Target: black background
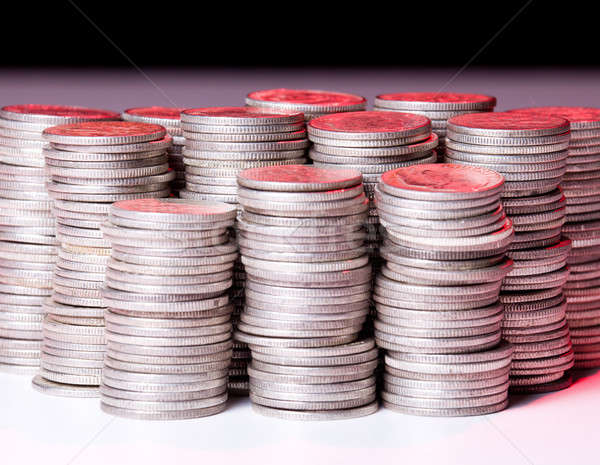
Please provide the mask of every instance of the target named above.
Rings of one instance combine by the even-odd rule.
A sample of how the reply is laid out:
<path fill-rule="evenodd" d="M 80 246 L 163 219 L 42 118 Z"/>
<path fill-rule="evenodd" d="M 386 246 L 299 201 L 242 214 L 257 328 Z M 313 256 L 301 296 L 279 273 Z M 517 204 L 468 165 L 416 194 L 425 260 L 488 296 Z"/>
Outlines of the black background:
<path fill-rule="evenodd" d="M 123 0 L 119 2 L 105 1 L 57 0 L 49 2 L 8 2 L 3 7 L 3 44 L 0 63 L 4 66 L 118 67 L 131 65 L 123 54 L 128 56 L 138 66 L 224 67 L 343 66 L 459 66 L 466 64 L 518 11 L 527 1 L 433 2 L 364 2 L 359 3 L 313 2 L 244 3 L 213 0 L 142 2 Z M 586 9 L 587 2 L 554 2 L 546 0 L 534 0 L 471 64 L 490 66 L 599 66 L 600 62 L 597 16 Z M 78 6 L 124 53 L 119 52 L 78 10 Z"/>

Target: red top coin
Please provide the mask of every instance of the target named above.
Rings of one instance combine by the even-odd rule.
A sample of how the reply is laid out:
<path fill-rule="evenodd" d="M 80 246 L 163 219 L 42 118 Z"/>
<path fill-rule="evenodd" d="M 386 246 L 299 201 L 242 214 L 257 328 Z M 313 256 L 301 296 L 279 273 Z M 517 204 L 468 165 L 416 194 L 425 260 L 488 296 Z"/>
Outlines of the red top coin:
<path fill-rule="evenodd" d="M 481 94 L 442 92 L 406 92 L 404 93 L 391 93 L 378 95 L 375 100 L 387 101 L 410 102 L 418 103 L 413 108 L 428 106 L 426 105 L 417 105 L 421 103 L 425 104 L 430 103 L 435 104 L 428 107 L 432 109 L 465 109 L 486 108 L 495 107 L 497 98 Z M 447 105 L 435 105 L 437 104 L 449 104 Z"/>
<path fill-rule="evenodd" d="M 181 112 L 185 110 L 185 108 L 154 106 L 149 107 L 143 107 L 127 109 L 123 112 L 129 115 L 147 118 L 160 119 L 168 119 L 179 120 Z"/>
<path fill-rule="evenodd" d="M 288 104 L 292 106 L 306 107 L 306 108 L 318 111 L 318 107 L 342 107 L 351 107 L 364 108 L 367 100 L 363 97 L 351 94 L 318 90 L 304 90 L 280 88 L 278 89 L 273 89 L 257 91 L 248 94 L 247 99 L 251 101 L 258 101 Z"/>
<path fill-rule="evenodd" d="M 300 123 L 304 121 L 304 115 L 300 112 L 281 112 L 253 107 L 208 107 L 204 108 L 188 109 L 181 114 L 182 121 L 201 124 L 223 124 L 256 125 L 281 124 Z"/>
<path fill-rule="evenodd" d="M 469 134 L 494 136 L 495 135 L 507 137 L 510 136 L 519 137 L 549 135 L 565 133 L 569 130 L 569 122 L 565 119 L 561 117 L 524 114 L 513 112 L 491 112 L 487 113 L 472 113 L 453 117 L 448 120 L 448 130 L 458 132 Z"/>
<path fill-rule="evenodd" d="M 466 165 L 448 164 L 423 164 L 400 168 L 384 173 L 380 179 L 383 184 L 391 189 L 383 189 L 387 192 L 397 193 L 402 197 L 427 199 L 432 200 L 445 200 L 449 198 L 478 198 L 485 197 L 499 191 L 504 183 L 504 177 L 498 173 L 489 169 Z M 416 194 L 411 194 L 412 190 Z"/>
<path fill-rule="evenodd" d="M 150 198 L 146 199 L 141 199 L 118 201 L 111 206 L 111 212 L 119 216 L 135 217 L 141 219 L 145 218 L 153 220 L 176 222 L 182 222 L 186 220 L 203 221 L 225 220 L 229 219 L 233 220 L 236 216 L 237 208 L 233 205 L 217 202 L 189 200 L 185 199 L 163 198 Z M 208 217 L 204 220 L 201 218 Z"/>
<path fill-rule="evenodd" d="M 92 145 L 105 144 L 109 145 L 122 144 L 151 141 L 163 138 L 166 133 L 165 129 L 160 125 L 145 123 L 125 121 L 100 121 L 96 122 L 79 123 L 55 126 L 45 129 L 43 132 L 44 137 L 51 142 L 79 145 Z"/>
<path fill-rule="evenodd" d="M 277 165 L 273 166 L 247 169 L 238 174 L 238 184 L 252 189 L 292 192 L 313 191 L 326 191 L 358 185 L 362 180 L 362 174 L 356 170 L 348 169 L 338 169 L 320 168 L 308 165 Z"/>
<path fill-rule="evenodd" d="M 584 107 L 551 106 L 545 107 L 537 107 L 509 110 L 510 113 L 521 113 L 531 115 L 539 115 L 560 117 L 568 120 L 572 129 L 585 129 L 600 128 L 600 108 Z"/>
<path fill-rule="evenodd" d="M 72 106 L 54 105 L 26 104 L 21 105 L 11 105 L 2 107 L 0 111 L 0 116 L 7 119 L 31 122 L 48 123 L 59 123 L 98 120 L 116 120 L 120 119 L 120 115 L 112 111 Z"/>
<path fill-rule="evenodd" d="M 333 132 L 359 134 L 371 135 L 389 138 L 404 137 L 430 131 L 431 122 L 427 117 L 410 113 L 377 111 L 359 111 L 357 112 L 336 113 L 312 119 L 308 125 L 309 134 L 324 135 L 319 133 Z"/>

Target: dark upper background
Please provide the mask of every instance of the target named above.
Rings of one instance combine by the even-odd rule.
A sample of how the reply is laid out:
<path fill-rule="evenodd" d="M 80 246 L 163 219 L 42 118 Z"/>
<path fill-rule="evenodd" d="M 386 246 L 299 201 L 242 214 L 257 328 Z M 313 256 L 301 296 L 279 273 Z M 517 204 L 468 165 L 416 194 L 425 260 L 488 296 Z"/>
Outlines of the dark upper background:
<path fill-rule="evenodd" d="M 376 2 L 364 0 L 360 3 L 306 2 L 279 2 L 272 8 L 263 5 L 215 0 L 163 1 L 156 7 L 153 3 L 123 0 L 119 2 L 75 0 L 77 4 L 117 46 L 139 66 L 226 67 L 350 66 L 462 66 L 524 5 L 525 1 L 481 1 L 472 5 L 455 0 L 443 2 L 413 0 L 389 2 Z M 7 2 L 3 5 L 1 67 L 33 66 L 101 66 L 118 67 L 131 65 L 81 14 L 68 0 L 57 0 L 50 2 Z M 600 60 L 597 18 L 579 2 L 561 3 L 544 0 L 535 0 L 474 60 L 473 65 L 498 66 L 599 66 Z"/>

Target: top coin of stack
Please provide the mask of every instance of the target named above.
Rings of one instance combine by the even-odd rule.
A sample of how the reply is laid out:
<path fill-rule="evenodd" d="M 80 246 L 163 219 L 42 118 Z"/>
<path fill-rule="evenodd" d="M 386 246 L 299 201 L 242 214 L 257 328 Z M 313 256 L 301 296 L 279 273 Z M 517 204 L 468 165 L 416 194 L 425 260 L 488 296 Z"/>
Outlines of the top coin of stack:
<path fill-rule="evenodd" d="M 305 164 L 305 150 L 308 145 L 302 113 L 247 107 L 211 107 L 185 110 L 181 115 L 181 124 L 185 138 L 184 161 L 185 167 L 186 189 L 182 192 L 181 197 L 237 203 L 236 193 L 237 189 L 236 178 L 237 174 L 247 168 L 287 164 Z"/>
<path fill-rule="evenodd" d="M 561 184 L 566 200 L 566 222 L 562 230 L 563 234 L 573 242 L 569 260 L 570 275 L 564 288 L 567 301 L 567 316 L 575 352 L 575 367 L 586 368 L 600 365 L 600 295 L 598 283 L 600 273 L 600 109 L 596 108 L 558 106 L 518 109 L 511 112 L 533 116 L 556 116 L 568 119 L 571 127 L 571 136 L 569 145 L 566 172 Z"/>
<path fill-rule="evenodd" d="M 438 135 L 441 147 L 445 147 L 447 120 L 455 116 L 471 113 L 493 111 L 496 104 L 496 98 L 481 94 L 438 92 L 406 92 L 402 93 L 390 93 L 378 95 L 375 99 L 374 110 L 408 112 L 422 115 L 430 118 L 433 132 Z"/>
<path fill-rule="evenodd" d="M 6 106 L 0 110 L 0 369 L 18 372 L 35 372 L 39 363 L 43 309 L 41 303 L 51 292 L 52 269 L 57 253 L 50 199 L 45 188 L 46 177 L 42 147 L 45 143 L 41 132 L 52 125 L 89 121 L 119 119 L 118 113 L 109 111 L 67 106 L 26 104 Z"/>
<path fill-rule="evenodd" d="M 171 192 L 176 196 L 185 186 L 183 155 L 183 149 L 185 141 L 182 135 L 182 131 L 180 125 L 180 115 L 184 108 L 153 106 L 126 109 L 121 115 L 123 120 L 162 125 L 172 138 L 173 144 L 168 150 L 168 157 L 169 166 L 175 173 L 175 179 L 170 183 Z"/>
<path fill-rule="evenodd" d="M 274 111 L 279 110 L 298 111 L 303 113 L 306 121 L 309 121 L 314 118 L 332 113 L 350 112 L 364 110 L 366 107 L 366 98 L 351 94 L 319 90 L 303 90 L 279 88 L 252 92 L 246 97 L 246 104 L 253 107 L 259 107 L 269 109 Z"/>

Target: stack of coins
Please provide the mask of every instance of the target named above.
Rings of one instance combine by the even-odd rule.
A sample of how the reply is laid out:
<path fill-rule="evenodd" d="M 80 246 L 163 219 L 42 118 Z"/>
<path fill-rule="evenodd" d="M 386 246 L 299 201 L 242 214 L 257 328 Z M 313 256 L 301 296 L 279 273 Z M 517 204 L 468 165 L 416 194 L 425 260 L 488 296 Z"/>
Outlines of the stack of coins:
<path fill-rule="evenodd" d="M 368 414 L 376 410 L 375 395 L 372 388 L 373 371 L 377 364 L 377 354 L 366 341 L 358 345 L 347 345 L 357 340 L 369 310 L 371 270 L 364 241 L 366 235 L 363 227 L 369 203 L 364 194 L 360 172 L 346 169 L 334 170 L 298 165 L 247 169 L 238 176 L 238 197 L 243 210 L 238 222 L 240 251 L 247 275 L 245 305 L 236 333 L 237 339 L 248 344 L 253 354 L 253 362 L 249 368 L 251 400 L 258 412 L 286 418 L 314 419 L 343 418 Z"/>
<path fill-rule="evenodd" d="M 105 309 L 100 290 L 103 283 L 105 266 L 110 254 L 110 242 L 102 236 L 100 226 L 106 219 L 110 206 L 114 201 L 149 197 L 168 197 L 169 183 L 175 174 L 169 171 L 167 153 L 171 140 L 161 125 L 121 121 L 71 124 L 51 127 L 44 131 L 44 137 L 50 144 L 43 149 L 49 181 L 46 188 L 54 201 L 53 210 L 56 221 L 56 236 L 60 243 L 59 260 L 54 271 L 52 297 L 46 300 L 40 375 L 34 377 L 33 384 L 39 390 L 52 394 L 70 396 L 97 396 L 105 342 L 103 317 Z"/>
<path fill-rule="evenodd" d="M 306 162 L 306 148 L 308 144 L 304 127 L 304 115 L 298 112 L 278 111 L 249 107 L 212 107 L 186 110 L 182 115 L 182 125 L 186 141 L 184 160 L 186 167 L 186 188 L 181 197 L 214 200 L 237 204 L 237 174 L 247 168 L 288 164 L 302 164 Z M 248 377 L 246 368 L 250 358 L 250 351 L 243 343 L 235 342 L 230 382 L 231 393 L 243 395 L 248 393 Z M 235 268 L 234 283 L 232 289 L 232 297 L 235 307 L 233 319 L 234 327 L 237 323 L 243 306 L 245 278 L 243 266 L 239 260 Z"/>
<path fill-rule="evenodd" d="M 170 167 L 175 173 L 175 178 L 170 184 L 171 193 L 176 196 L 185 186 L 185 173 L 183 159 L 183 151 L 185 140 L 182 135 L 180 123 L 180 114 L 185 108 L 152 106 L 127 109 L 123 112 L 121 116 L 123 120 L 162 125 L 171 137 L 173 142 L 171 147 L 168 150 L 168 162 Z"/>
<path fill-rule="evenodd" d="M 430 121 L 426 117 L 407 113 L 362 111 L 334 114 L 313 119 L 307 126 L 309 138 L 314 144 L 309 152 L 315 166 L 333 168 L 346 168 L 355 169 L 363 173 L 363 184 L 372 202 L 373 193 L 381 174 L 390 170 L 409 165 L 435 162 L 437 158 L 435 148 L 438 142 L 437 136 L 431 133 Z M 380 234 L 376 207 L 371 203 L 367 221 L 368 231 L 367 244 L 375 274 L 378 270 L 380 263 L 378 253 L 382 239 Z"/>
<path fill-rule="evenodd" d="M 111 257 L 107 266 L 105 286 L 102 291 L 107 307 L 105 316 L 107 345 L 100 390 L 102 409 L 110 414 L 132 418 L 160 420 L 195 418 L 219 413 L 225 409 L 227 398 L 227 376 L 232 354 L 231 321 L 232 308 L 227 293 L 232 283 L 233 265 L 237 255 L 235 244 L 230 239 L 228 231 L 235 221 L 236 207 L 228 204 L 178 199 L 139 199 L 119 202 L 111 205 L 109 219 L 102 227 L 103 235 L 112 245 Z"/>
<path fill-rule="evenodd" d="M 287 164 L 305 164 L 307 142 L 302 113 L 277 112 L 249 107 L 211 107 L 185 110 L 181 115 L 181 124 L 185 141 L 184 157 L 186 188 L 181 197 L 237 203 L 236 194 L 237 190 L 236 177 L 239 172 L 248 168 Z"/>
<path fill-rule="evenodd" d="M 333 113 L 350 112 L 365 110 L 366 106 L 366 99 L 360 96 L 351 94 L 319 90 L 303 90 L 279 88 L 252 92 L 247 95 L 246 102 L 248 106 L 264 108 L 273 111 L 280 110 L 297 111 L 303 113 L 306 121 L 310 121 L 311 119 Z"/>
<path fill-rule="evenodd" d="M 565 117 L 570 122 L 571 134 L 568 153 L 566 173 L 561 184 L 566 200 L 566 222 L 562 229 L 563 235 L 573 241 L 569 260 L 570 275 L 564 287 L 567 303 L 567 319 L 569 324 L 575 355 L 575 368 L 588 368 L 600 366 L 600 247 L 600 168 L 600 109 L 580 107 L 542 107 L 535 108 L 512 110 L 521 114 Z"/>
<path fill-rule="evenodd" d="M 565 218 L 565 198 L 558 187 L 566 170 L 567 149 L 569 141 L 569 122 L 563 118 L 512 113 L 481 113 L 454 117 L 448 121 L 447 149 L 446 158 L 454 163 L 481 166 L 495 170 L 503 174 L 507 180 L 503 194 L 503 204 L 507 215 L 512 219 L 516 235 L 508 254 L 514 261 L 514 269 L 505 277 L 500 298 L 506 307 L 503 337 L 515 345 L 514 363 L 511 372 L 511 390 L 525 393 L 553 390 L 569 386 L 571 378 L 562 374 L 573 365 L 573 353 L 566 321 L 563 288 L 569 273 L 566 263 L 571 246 L 570 241 L 561 241 L 561 231 Z"/>
<path fill-rule="evenodd" d="M 387 235 L 380 253 L 386 262 L 377 278 L 373 298 L 376 303 L 375 339 L 378 346 L 388 351 L 385 360 L 386 380 L 383 395 L 384 405 L 401 412 L 432 416 L 457 416 L 490 413 L 507 407 L 508 383 L 506 378 L 510 367 L 512 350 L 507 346 L 500 347 L 503 308 L 498 299 L 502 280 L 512 268 L 514 262 L 504 255 L 514 236 L 511 222 L 504 214 L 500 201 L 504 180 L 500 174 L 487 169 L 447 164 L 429 164 L 402 168 L 384 173 L 376 191 L 376 206 Z"/>
<path fill-rule="evenodd" d="M 54 220 L 51 214 L 51 201 L 46 191 L 42 131 L 52 125 L 85 121 L 119 119 L 118 113 L 78 107 L 28 104 L 7 106 L 0 109 L 0 371 L 30 374 L 37 372 L 39 366 L 43 312 L 42 302 L 51 292 L 52 271 L 57 257 L 57 243 L 54 232 Z"/>
<path fill-rule="evenodd" d="M 493 111 L 496 104 L 496 97 L 479 94 L 440 92 L 408 92 L 404 93 L 391 93 L 378 95 L 375 99 L 374 110 L 409 112 L 423 115 L 431 119 L 432 131 L 439 136 L 441 155 L 445 144 L 447 120 L 455 116 L 471 113 Z"/>

